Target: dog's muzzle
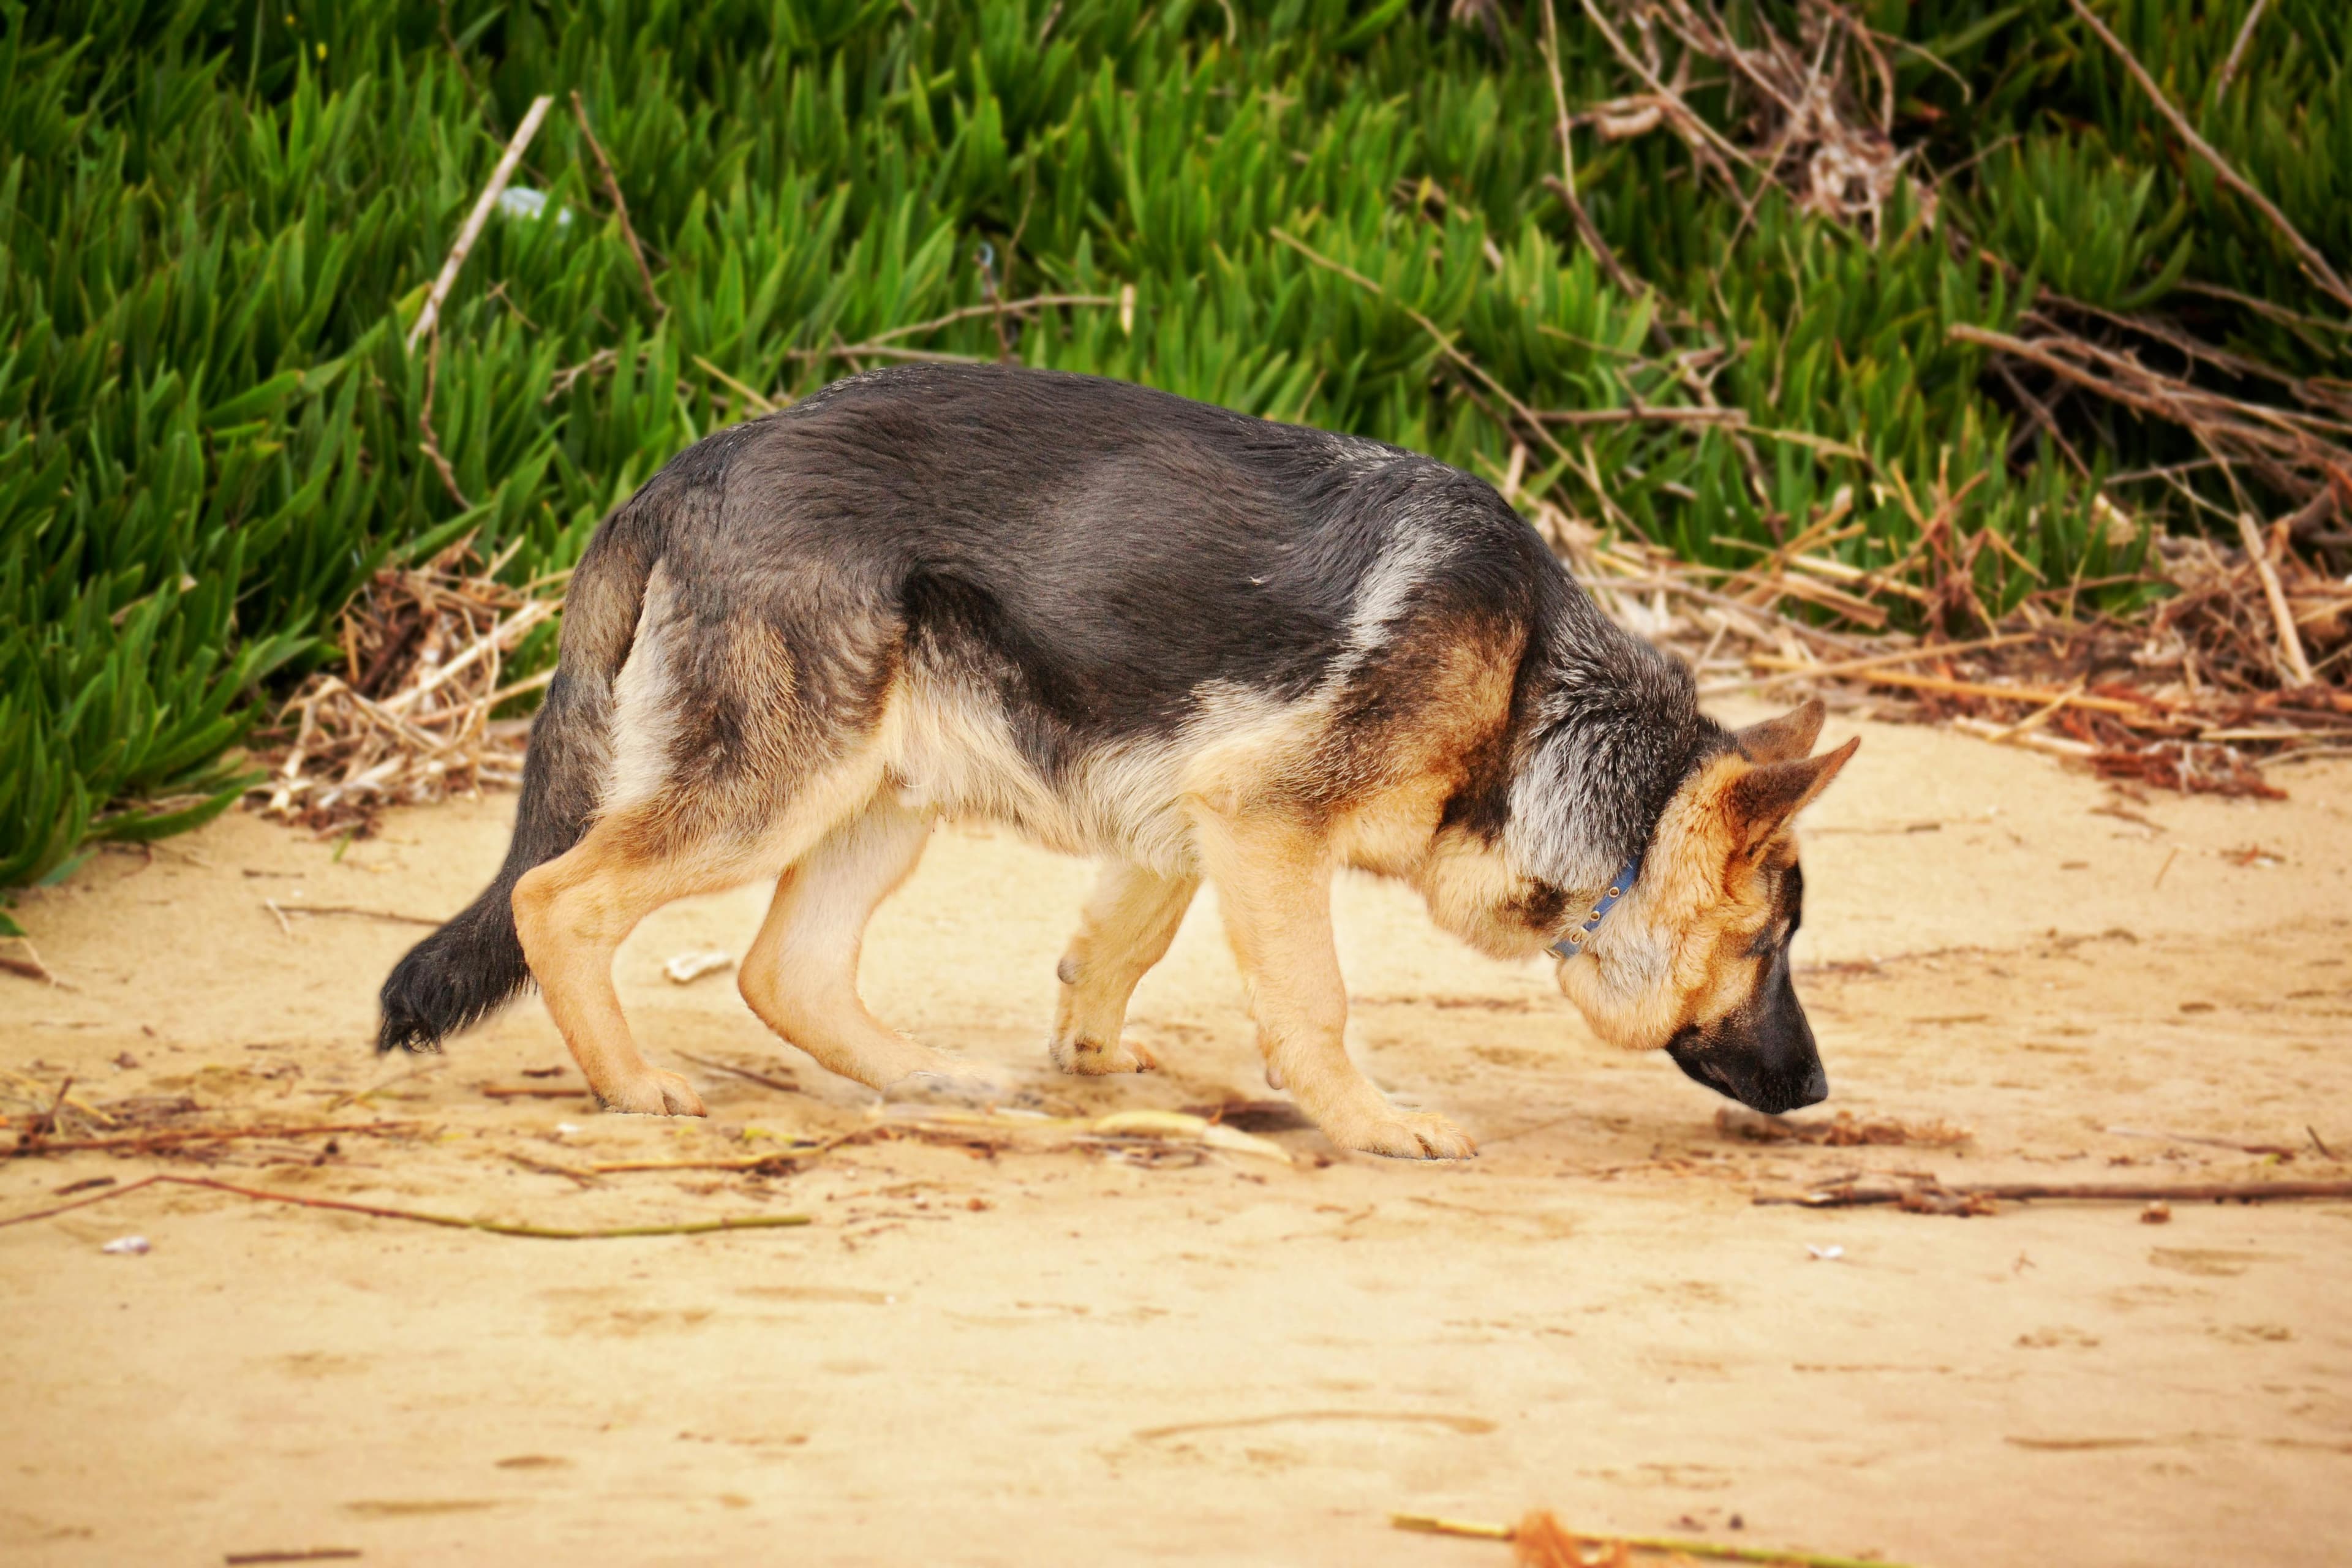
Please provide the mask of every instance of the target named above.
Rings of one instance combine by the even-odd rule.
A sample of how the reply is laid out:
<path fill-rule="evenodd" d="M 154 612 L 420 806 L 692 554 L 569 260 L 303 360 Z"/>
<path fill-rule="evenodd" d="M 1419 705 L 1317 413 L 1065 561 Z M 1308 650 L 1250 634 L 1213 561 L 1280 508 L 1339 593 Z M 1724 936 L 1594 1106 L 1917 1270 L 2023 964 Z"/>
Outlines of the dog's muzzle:
<path fill-rule="evenodd" d="M 1670 1044 L 1666 1052 L 1687 1077 L 1756 1110 L 1776 1115 L 1822 1101 L 1830 1093 L 1825 1070 L 1816 1056 L 1804 1070 L 1795 1074 L 1773 1070 L 1752 1070 L 1734 1058 Z"/>
<path fill-rule="evenodd" d="M 1777 984 L 1754 1005 L 1704 1029 L 1687 1025 L 1667 1044 L 1666 1052 L 1687 1077 L 1756 1110 L 1775 1115 L 1822 1101 L 1829 1094 L 1827 1077 L 1808 1023 L 1782 966 Z"/>

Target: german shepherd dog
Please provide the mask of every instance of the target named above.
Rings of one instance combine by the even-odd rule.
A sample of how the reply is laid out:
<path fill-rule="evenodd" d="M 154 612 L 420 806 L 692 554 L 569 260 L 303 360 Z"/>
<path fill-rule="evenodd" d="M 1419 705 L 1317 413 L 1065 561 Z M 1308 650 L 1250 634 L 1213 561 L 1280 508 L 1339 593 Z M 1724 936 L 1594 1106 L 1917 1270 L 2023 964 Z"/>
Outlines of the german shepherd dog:
<path fill-rule="evenodd" d="M 778 876 L 772 905 L 739 972 L 741 994 L 762 1021 L 829 1069 L 877 1089 L 964 1067 L 878 1023 L 856 987 L 862 933 L 877 905 L 909 875 L 938 817 L 980 817 L 1106 864 L 1064 958 L 1050 1055 L 1073 1074 L 1149 1071 L 1152 1057 L 1121 1035 L 1129 997 L 1208 879 L 1246 984 L 1267 1073 L 1339 1146 L 1401 1157 L 1465 1158 L 1474 1142 L 1444 1117 L 1395 1107 L 1351 1064 L 1328 905 L 1334 871 L 1354 866 L 1417 887 L 1437 924 L 1496 958 L 1560 952 L 1559 985 L 1608 1043 L 1666 1050 L 1691 1078 L 1774 1113 L 1824 1099 L 1827 1081 L 1790 975 L 1802 885 L 1790 821 L 1837 773 L 1859 742 L 1815 757 L 1819 704 L 1733 734 L 1699 713 L 1688 669 L 1610 623 L 1493 488 L 1442 463 L 1382 443 L 1264 421 L 1111 380 L 1010 368 L 921 366 L 866 373 L 689 447 L 602 523 L 572 576 L 557 669 L 532 731 L 512 845 L 488 889 L 401 960 L 383 988 L 380 1048 L 429 1049 L 535 982 L 589 1085 L 610 1110 L 701 1115 L 697 1091 L 635 1047 L 610 975 L 616 947 L 667 901 Z"/>

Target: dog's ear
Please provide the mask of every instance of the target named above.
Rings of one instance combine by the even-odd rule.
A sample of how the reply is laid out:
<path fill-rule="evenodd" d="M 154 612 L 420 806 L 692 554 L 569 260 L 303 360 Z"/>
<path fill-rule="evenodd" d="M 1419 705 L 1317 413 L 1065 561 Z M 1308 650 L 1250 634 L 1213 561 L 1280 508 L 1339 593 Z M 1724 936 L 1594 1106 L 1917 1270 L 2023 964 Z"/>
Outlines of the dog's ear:
<path fill-rule="evenodd" d="M 1785 714 L 1737 731 L 1732 737 L 1744 757 L 1758 763 L 1777 763 L 1806 758 L 1819 736 L 1826 715 L 1822 700 L 1814 697 Z"/>
<path fill-rule="evenodd" d="M 1741 773 L 1723 791 L 1723 809 L 1742 847 L 1751 850 L 1770 839 L 1794 815 L 1819 795 L 1859 748 L 1859 736 L 1820 756 L 1767 763 Z"/>

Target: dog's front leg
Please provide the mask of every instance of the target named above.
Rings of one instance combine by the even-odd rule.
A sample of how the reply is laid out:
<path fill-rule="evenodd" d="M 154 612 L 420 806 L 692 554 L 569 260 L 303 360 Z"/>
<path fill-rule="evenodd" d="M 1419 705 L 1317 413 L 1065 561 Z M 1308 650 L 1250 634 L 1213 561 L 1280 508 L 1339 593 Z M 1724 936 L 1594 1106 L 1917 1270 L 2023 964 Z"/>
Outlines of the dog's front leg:
<path fill-rule="evenodd" d="M 1282 1083 L 1326 1134 L 1339 1146 L 1403 1158 L 1467 1158 L 1475 1152 L 1474 1142 L 1443 1116 L 1402 1110 L 1390 1104 L 1349 1058 L 1343 1040 L 1348 1000 L 1334 946 L 1329 904 L 1332 867 L 1322 837 L 1295 823 L 1263 817 L 1203 816 L 1199 837 L 1204 867 L 1217 891 L 1227 932 L 1246 984 L 1271 1080 Z"/>

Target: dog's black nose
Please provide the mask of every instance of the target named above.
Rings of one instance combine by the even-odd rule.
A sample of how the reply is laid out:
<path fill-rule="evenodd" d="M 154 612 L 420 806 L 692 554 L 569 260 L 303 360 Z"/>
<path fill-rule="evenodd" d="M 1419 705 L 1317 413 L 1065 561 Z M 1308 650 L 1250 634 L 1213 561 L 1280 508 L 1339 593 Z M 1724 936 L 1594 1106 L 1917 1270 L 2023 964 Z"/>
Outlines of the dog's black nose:
<path fill-rule="evenodd" d="M 1828 1098 L 1829 1087 L 1824 1068 L 1816 1060 L 1801 1089 L 1792 1101 L 1792 1109 L 1817 1104 Z"/>

